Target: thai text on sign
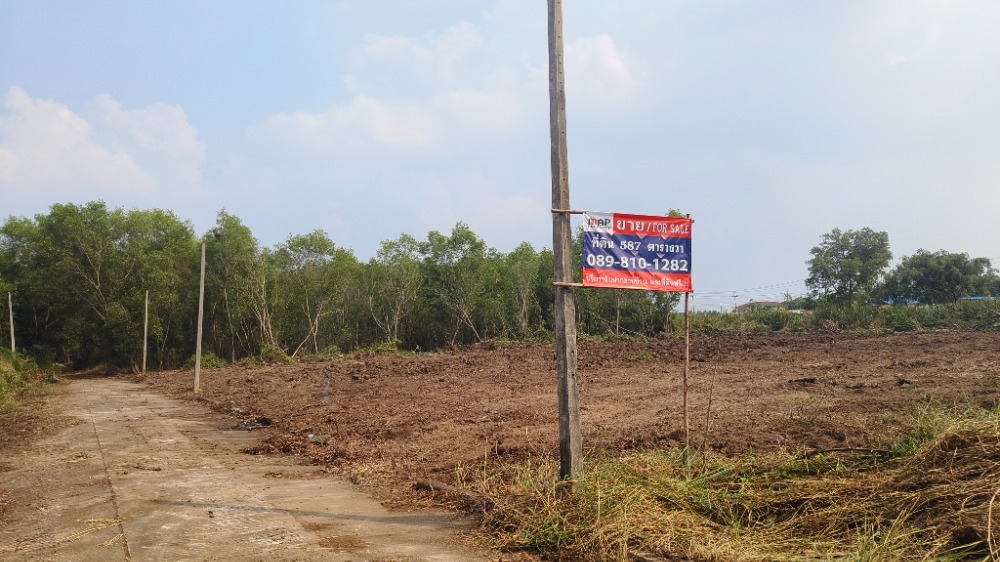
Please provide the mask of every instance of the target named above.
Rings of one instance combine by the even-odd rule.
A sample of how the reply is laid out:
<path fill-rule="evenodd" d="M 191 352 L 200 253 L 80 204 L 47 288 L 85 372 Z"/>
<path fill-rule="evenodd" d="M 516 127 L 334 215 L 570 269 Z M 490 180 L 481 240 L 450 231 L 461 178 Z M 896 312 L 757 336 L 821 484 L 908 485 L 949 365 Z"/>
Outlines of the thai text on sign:
<path fill-rule="evenodd" d="M 583 286 L 675 292 L 692 292 L 691 230 L 693 221 L 689 218 L 681 218 L 613 213 L 584 212 L 583 267 Z"/>

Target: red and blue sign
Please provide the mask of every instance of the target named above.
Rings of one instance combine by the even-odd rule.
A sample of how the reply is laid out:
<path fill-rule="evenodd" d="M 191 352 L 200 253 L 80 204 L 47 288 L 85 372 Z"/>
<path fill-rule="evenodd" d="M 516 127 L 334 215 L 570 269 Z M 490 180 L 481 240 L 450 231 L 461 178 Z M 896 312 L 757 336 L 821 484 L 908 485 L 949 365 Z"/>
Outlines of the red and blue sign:
<path fill-rule="evenodd" d="M 583 267 L 583 285 L 589 287 L 595 287 L 673 292 L 692 292 L 691 218 L 682 218 L 611 213 L 584 212 Z"/>

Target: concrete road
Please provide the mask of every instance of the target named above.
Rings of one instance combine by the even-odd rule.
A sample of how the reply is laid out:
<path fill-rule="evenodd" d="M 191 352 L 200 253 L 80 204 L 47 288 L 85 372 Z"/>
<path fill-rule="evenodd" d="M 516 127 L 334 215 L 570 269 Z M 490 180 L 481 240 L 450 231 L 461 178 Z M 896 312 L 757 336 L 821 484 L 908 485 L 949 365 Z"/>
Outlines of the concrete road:
<path fill-rule="evenodd" d="M 85 561 L 205 560 L 460 561 L 489 560 L 488 554 L 474 551 L 458 537 L 462 525 L 446 514 L 390 512 L 348 484 L 325 476 L 314 467 L 295 466 L 288 460 L 242 454 L 238 451 L 256 442 L 256 434 L 231 428 L 233 420 L 201 408 L 150 393 L 142 385 L 103 379 L 73 381 L 62 398 L 62 412 L 73 419 L 72 426 L 1 462 L 0 487 L 14 490 L 17 501 L 11 506 L 0 529 L 0 560 L 62 560 Z"/>

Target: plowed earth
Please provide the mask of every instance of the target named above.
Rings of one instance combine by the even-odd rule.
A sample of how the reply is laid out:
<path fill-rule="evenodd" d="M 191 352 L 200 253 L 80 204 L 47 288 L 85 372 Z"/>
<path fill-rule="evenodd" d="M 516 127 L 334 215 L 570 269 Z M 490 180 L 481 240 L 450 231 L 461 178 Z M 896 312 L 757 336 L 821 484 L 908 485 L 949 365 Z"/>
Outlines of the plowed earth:
<path fill-rule="evenodd" d="M 444 353 L 378 355 L 276 366 L 237 366 L 202 371 L 202 397 L 217 409 L 234 415 L 233 425 L 268 427 L 267 438 L 250 453 L 294 453 L 352 479 L 385 500 L 416 501 L 421 495 L 412 491 L 413 482 L 424 479 L 453 483 L 458 466 L 504 457 L 539 454 L 556 456 L 558 442 L 556 384 L 553 347 L 500 346 L 485 344 L 466 350 Z M 891 441 L 913 413 L 925 407 L 963 409 L 995 406 L 1000 396 L 1000 333 L 935 332 L 910 334 L 860 335 L 834 333 L 699 336 L 692 339 L 689 396 L 691 443 L 729 454 L 780 449 L 810 451 L 854 447 L 877 447 Z M 579 353 L 579 383 L 584 446 L 587 451 L 644 447 L 675 447 L 683 442 L 682 386 L 684 342 L 678 337 L 651 342 L 581 342 Z M 151 373 L 144 380 L 159 392 L 193 401 L 191 370 Z"/>

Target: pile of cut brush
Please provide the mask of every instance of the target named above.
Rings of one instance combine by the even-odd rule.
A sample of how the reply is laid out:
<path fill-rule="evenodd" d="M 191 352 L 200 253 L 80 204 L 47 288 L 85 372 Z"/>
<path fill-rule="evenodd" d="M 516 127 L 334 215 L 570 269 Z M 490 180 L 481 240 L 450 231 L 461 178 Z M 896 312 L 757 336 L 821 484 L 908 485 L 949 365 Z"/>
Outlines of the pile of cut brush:
<path fill-rule="evenodd" d="M 459 469 L 456 478 L 465 492 L 482 497 L 481 528 L 497 548 L 529 551 L 552 557 L 587 560 L 684 559 L 720 561 L 763 560 L 1000 560 L 1000 409 L 958 414 L 924 412 L 915 416 L 907 434 L 884 449 L 755 455 L 724 457 L 692 451 L 642 451 L 591 456 L 581 477 L 572 483 L 557 483 L 557 466 L 549 459 L 530 459 L 504 464 L 497 463 Z"/>

